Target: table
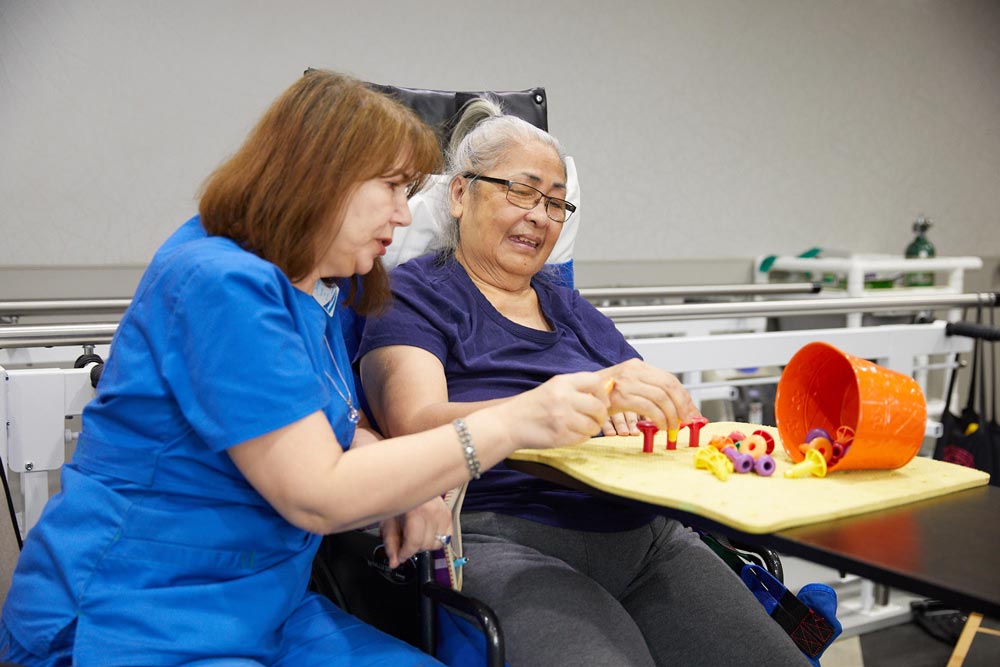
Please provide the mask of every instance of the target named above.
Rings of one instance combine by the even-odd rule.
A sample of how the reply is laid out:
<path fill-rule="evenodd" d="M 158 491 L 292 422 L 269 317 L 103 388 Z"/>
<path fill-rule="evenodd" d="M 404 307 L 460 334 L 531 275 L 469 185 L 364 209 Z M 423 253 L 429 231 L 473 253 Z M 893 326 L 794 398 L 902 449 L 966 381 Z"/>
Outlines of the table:
<path fill-rule="evenodd" d="M 508 459 L 506 466 L 566 487 L 581 490 L 620 502 L 640 505 L 694 526 L 735 536 L 739 539 L 910 592 L 934 598 L 960 609 L 1000 619 L 1000 489 L 992 486 L 982 486 L 888 509 L 764 534 L 750 534 L 689 512 L 622 498 L 594 488 L 555 468 L 541 463 Z"/>

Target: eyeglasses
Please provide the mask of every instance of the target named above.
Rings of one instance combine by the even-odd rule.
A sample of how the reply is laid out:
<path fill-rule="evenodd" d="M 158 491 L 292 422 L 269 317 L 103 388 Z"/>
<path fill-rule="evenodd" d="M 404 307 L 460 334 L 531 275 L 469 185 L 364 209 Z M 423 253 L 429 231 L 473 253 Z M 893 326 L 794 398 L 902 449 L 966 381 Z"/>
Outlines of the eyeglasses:
<path fill-rule="evenodd" d="M 545 208 L 547 216 L 554 221 L 560 223 L 565 223 L 576 210 L 577 206 L 565 200 L 548 196 L 535 188 L 525 184 L 513 181 L 467 172 L 463 177 L 507 186 L 506 198 L 508 202 L 522 209 L 529 210 L 533 209 L 541 200 L 545 199 Z"/>

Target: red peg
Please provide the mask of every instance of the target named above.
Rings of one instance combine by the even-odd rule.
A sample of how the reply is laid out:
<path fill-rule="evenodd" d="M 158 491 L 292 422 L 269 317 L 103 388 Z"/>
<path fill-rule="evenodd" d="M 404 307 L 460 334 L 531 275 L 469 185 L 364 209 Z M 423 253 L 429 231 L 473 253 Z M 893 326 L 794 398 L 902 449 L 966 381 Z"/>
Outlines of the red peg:
<path fill-rule="evenodd" d="M 709 420 L 703 416 L 699 416 L 681 425 L 682 427 L 687 426 L 689 429 L 689 447 L 698 447 L 701 428 L 708 424 Z"/>
<path fill-rule="evenodd" d="M 648 453 L 652 453 L 654 436 L 659 430 L 655 422 L 646 420 L 641 420 L 636 423 L 636 427 L 643 433 L 643 452 Z"/>

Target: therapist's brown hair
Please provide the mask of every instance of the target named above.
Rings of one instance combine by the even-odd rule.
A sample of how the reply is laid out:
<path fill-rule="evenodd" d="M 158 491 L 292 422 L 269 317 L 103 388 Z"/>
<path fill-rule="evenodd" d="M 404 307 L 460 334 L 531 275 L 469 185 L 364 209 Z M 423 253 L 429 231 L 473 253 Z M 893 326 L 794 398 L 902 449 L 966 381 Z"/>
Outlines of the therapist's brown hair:
<path fill-rule="evenodd" d="M 292 282 L 303 279 L 313 267 L 321 250 L 327 248 L 341 226 L 349 197 L 362 182 L 378 177 L 402 174 L 416 181 L 415 192 L 428 174 L 439 170 L 442 155 L 434 132 L 406 107 L 349 76 L 325 70 L 309 70 L 273 102 L 237 152 L 213 172 L 203 186 L 199 206 L 202 224 L 210 235 L 227 236 L 246 249 L 277 265 Z M 348 302 L 362 314 L 379 312 L 389 300 L 387 273 L 378 258 L 373 269 L 360 279 L 360 296 L 357 276 L 353 277 Z"/>

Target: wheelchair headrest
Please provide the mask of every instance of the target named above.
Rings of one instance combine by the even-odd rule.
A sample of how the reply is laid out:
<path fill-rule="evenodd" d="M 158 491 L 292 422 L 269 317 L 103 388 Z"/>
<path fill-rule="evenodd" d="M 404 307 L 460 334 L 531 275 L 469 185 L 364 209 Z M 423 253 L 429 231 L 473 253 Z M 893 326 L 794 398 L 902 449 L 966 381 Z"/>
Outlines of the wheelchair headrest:
<path fill-rule="evenodd" d="M 368 83 L 371 88 L 396 99 L 413 110 L 438 133 L 443 151 L 447 146 L 460 110 L 469 100 L 488 95 L 498 99 L 505 113 L 518 117 L 547 132 L 547 99 L 544 87 L 537 87 L 520 91 L 492 91 L 464 92 L 409 88 L 380 84 Z"/>

